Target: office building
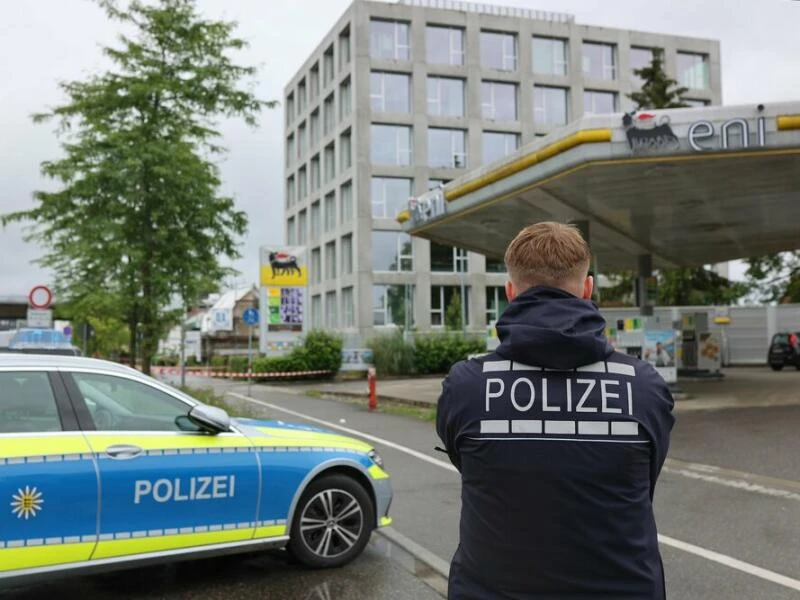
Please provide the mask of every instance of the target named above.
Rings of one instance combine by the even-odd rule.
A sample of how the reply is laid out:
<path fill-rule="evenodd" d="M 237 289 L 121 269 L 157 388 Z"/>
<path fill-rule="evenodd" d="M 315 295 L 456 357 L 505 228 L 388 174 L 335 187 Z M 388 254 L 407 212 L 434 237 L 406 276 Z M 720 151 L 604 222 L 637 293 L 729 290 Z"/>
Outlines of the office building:
<path fill-rule="evenodd" d="M 309 326 L 342 330 L 363 341 L 378 331 L 404 326 L 423 331 L 445 327 L 447 308 L 457 293 L 461 297 L 466 330 L 481 331 L 504 310 L 503 261 L 405 235 L 394 218 L 410 199 L 483 164 L 494 162 L 586 113 L 612 113 L 634 108 L 626 95 L 640 87 L 632 71 L 649 63 L 654 48 L 663 50 L 666 72 L 689 89 L 684 100 L 691 105 L 721 104 L 720 45 L 715 41 L 576 24 L 570 15 L 462 2 L 408 0 L 394 3 L 355 0 L 285 87 L 285 219 L 287 244 L 307 246 L 310 272 L 307 307 Z"/>

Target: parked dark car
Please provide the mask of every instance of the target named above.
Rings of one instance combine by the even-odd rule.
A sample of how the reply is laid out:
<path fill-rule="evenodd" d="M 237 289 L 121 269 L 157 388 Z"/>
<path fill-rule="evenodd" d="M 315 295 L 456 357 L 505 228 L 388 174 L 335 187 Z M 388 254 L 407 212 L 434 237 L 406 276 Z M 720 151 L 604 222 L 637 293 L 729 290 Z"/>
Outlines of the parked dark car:
<path fill-rule="evenodd" d="M 773 370 L 777 371 L 781 370 L 784 366 L 793 366 L 800 371 L 800 332 L 783 332 L 774 334 L 768 352 L 768 363 Z"/>

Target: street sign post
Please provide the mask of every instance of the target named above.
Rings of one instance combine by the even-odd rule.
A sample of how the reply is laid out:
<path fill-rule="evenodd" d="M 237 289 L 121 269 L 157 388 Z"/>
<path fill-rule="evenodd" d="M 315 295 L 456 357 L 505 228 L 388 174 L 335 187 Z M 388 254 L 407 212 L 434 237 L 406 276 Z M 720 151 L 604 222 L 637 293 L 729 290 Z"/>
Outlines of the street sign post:
<path fill-rule="evenodd" d="M 259 310 L 255 308 L 248 308 L 243 313 L 242 317 L 245 324 L 248 325 L 249 330 L 248 341 L 248 387 L 252 380 L 251 374 L 252 372 L 252 345 L 253 331 L 254 327 L 258 325 L 260 320 Z"/>

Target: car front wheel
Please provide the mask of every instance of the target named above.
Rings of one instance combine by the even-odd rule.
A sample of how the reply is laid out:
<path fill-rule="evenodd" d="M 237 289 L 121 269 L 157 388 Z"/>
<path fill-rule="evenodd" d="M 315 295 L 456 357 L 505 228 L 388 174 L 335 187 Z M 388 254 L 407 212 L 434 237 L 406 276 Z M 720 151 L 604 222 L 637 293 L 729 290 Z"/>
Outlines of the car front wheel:
<path fill-rule="evenodd" d="M 781 364 L 772 364 L 770 365 L 773 371 L 779 371 L 783 369 L 783 365 Z"/>
<path fill-rule="evenodd" d="M 372 503 L 367 493 L 357 481 L 345 475 L 336 474 L 323 477 L 311 483 L 300 498 L 292 524 L 288 549 L 301 563 L 314 568 L 326 568 L 343 566 L 361 554 L 369 539 L 375 520 Z"/>

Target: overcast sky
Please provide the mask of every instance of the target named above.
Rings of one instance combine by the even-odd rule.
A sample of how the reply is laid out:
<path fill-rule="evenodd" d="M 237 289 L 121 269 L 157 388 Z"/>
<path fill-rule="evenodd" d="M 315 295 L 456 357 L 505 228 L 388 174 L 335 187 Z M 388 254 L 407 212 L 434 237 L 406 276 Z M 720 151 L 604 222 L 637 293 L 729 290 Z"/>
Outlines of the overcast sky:
<path fill-rule="evenodd" d="M 41 161 L 58 157 L 59 147 L 50 125 L 33 125 L 28 115 L 64 101 L 57 87 L 57 81 L 80 79 L 105 66 L 98 46 L 112 42 L 118 30 L 91 0 L 0 0 L 3 16 L 0 22 L 0 214 L 32 206 L 32 191 L 45 185 L 38 172 Z M 578 23 L 717 39 L 721 42 L 724 104 L 734 104 L 800 100 L 800 1 L 792 0 L 558 0 L 512 0 L 505 2 L 484 1 L 488 3 L 574 13 Z M 350 0 L 197 0 L 205 16 L 239 21 L 239 34 L 252 44 L 240 60 L 261 66 L 257 91 L 264 99 L 280 99 L 283 87 L 349 4 Z M 259 245 L 283 242 L 282 188 L 282 108 L 264 113 L 259 128 L 252 130 L 238 122 L 223 123 L 224 143 L 231 151 L 222 167 L 224 191 L 236 197 L 238 206 L 249 214 L 250 232 L 243 242 L 243 259 L 232 265 L 241 271 L 240 283 L 257 281 Z M 12 226 L 0 231 L 0 295 L 26 293 L 33 284 L 50 283 L 51 276 L 30 263 L 42 253 L 42 248 L 23 242 L 21 228 Z"/>

